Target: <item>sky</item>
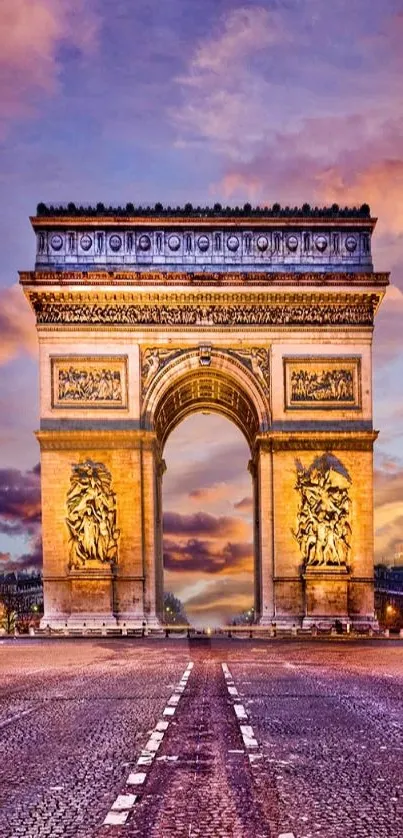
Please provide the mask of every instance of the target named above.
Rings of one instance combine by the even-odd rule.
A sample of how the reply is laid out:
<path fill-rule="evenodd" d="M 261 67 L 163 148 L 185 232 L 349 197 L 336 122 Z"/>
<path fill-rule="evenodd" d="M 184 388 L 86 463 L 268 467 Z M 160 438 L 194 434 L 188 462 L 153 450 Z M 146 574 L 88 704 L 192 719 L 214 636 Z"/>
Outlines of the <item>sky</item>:
<path fill-rule="evenodd" d="M 28 219 L 39 202 L 163 203 L 169 205 L 220 203 L 232 205 L 250 203 L 369 205 L 378 222 L 372 243 L 376 270 L 391 270 L 391 284 L 377 319 L 374 344 L 374 422 L 380 432 L 375 455 L 375 517 L 376 559 L 392 558 L 403 538 L 403 24 L 403 0 L 264 0 L 260 2 L 217 0 L 1 0 L 0 13 L 0 568 L 24 568 L 40 564 L 40 522 L 38 450 L 33 432 L 38 426 L 37 347 L 33 319 L 17 284 L 17 271 L 34 266 L 34 239 Z M 249 453 L 240 432 L 222 417 L 194 415 L 176 429 L 167 443 L 164 494 L 166 586 L 184 600 L 189 612 L 207 621 L 239 612 L 251 602 L 252 578 L 250 482 L 246 468 Z"/>

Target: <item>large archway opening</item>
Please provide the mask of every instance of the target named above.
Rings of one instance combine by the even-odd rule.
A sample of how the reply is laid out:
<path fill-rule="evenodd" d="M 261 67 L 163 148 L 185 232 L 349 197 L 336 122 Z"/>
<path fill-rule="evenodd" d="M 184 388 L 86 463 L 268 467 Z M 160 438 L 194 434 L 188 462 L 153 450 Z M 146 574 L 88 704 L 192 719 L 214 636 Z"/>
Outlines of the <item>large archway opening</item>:
<path fill-rule="evenodd" d="M 197 623 L 219 624 L 238 617 L 245 610 L 251 612 L 250 617 L 258 619 L 262 609 L 261 559 L 258 481 L 256 477 L 256 441 L 259 433 L 267 428 L 269 420 L 267 400 L 263 391 L 249 369 L 229 352 L 202 347 L 202 352 L 191 350 L 159 370 L 146 394 L 143 417 L 144 425 L 156 434 L 157 449 L 156 534 L 156 611 L 163 617 L 163 571 L 164 555 L 166 573 L 185 571 L 190 574 L 185 587 L 183 578 L 178 588 L 175 578 L 165 578 L 165 591 L 168 583 L 185 599 L 189 616 Z M 191 456 L 186 463 L 184 444 L 174 430 L 182 425 L 193 430 L 190 439 Z M 198 458 L 203 459 L 210 476 L 208 485 L 198 485 Z M 181 472 L 189 475 L 184 494 L 175 497 L 173 487 Z M 175 452 L 176 468 L 171 466 L 171 477 L 163 476 L 167 463 L 167 452 Z M 221 572 L 223 584 L 213 602 L 213 578 L 218 579 Z M 239 573 L 248 573 L 247 580 L 239 578 L 236 586 L 228 584 Z M 202 504 L 201 497 L 207 498 L 207 489 L 210 494 L 210 508 Z M 231 476 L 231 461 L 238 462 L 236 473 Z M 203 581 L 196 578 L 197 569 L 205 574 Z M 212 450 L 220 442 L 224 447 L 221 452 Z M 165 546 L 163 532 L 163 511 L 165 512 Z M 234 600 L 237 586 L 239 594 L 238 603 Z M 233 447 L 225 448 L 231 438 Z M 165 510 L 162 496 L 165 489 Z M 227 592 L 224 596 L 224 575 Z M 211 529 L 208 539 L 205 529 Z"/>
<path fill-rule="evenodd" d="M 221 414 L 205 410 L 192 414 L 176 425 L 168 437 L 164 448 L 165 472 L 163 480 L 162 504 L 163 508 L 163 544 L 165 617 L 170 623 L 180 618 L 177 613 L 180 602 L 190 623 L 197 627 L 217 626 L 231 623 L 235 620 L 250 620 L 254 618 L 255 600 L 253 519 L 254 515 L 252 478 L 248 466 L 250 449 L 244 435 L 234 423 Z"/>

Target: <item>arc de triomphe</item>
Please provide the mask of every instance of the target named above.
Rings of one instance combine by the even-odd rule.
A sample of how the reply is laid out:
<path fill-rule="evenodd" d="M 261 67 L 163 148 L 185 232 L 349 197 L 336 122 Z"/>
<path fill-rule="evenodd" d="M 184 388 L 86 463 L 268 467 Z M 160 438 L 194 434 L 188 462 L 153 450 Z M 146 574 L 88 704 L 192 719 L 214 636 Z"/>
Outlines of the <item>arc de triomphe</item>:
<path fill-rule="evenodd" d="M 161 492 L 164 444 L 172 429 L 192 411 L 218 411 L 236 423 L 249 443 L 254 492 L 255 605 L 262 623 L 309 625 L 328 618 L 356 623 L 373 621 L 373 448 L 371 351 L 374 317 L 388 282 L 388 275 L 373 272 L 370 240 L 376 221 L 365 204 L 359 209 L 254 209 L 191 208 L 178 209 L 105 208 L 47 207 L 41 204 L 31 221 L 38 241 L 35 271 L 21 272 L 20 281 L 36 315 L 40 349 L 40 426 L 45 608 L 43 624 L 51 627 L 148 624 L 157 627 L 162 607 L 162 525 Z"/>

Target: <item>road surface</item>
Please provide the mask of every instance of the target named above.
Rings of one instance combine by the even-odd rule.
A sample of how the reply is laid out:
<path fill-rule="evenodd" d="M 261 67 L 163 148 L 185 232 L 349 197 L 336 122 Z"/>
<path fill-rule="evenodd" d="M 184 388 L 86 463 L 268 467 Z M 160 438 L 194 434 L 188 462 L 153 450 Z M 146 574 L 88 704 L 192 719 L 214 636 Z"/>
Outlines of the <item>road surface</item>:
<path fill-rule="evenodd" d="M 390 838 L 403 835 L 403 642 L 390 640 L 274 640 L 96 639 L 21 639 L 0 641 L 0 834 L 4 838 L 58 838 L 200 838 L 280 838 Z"/>

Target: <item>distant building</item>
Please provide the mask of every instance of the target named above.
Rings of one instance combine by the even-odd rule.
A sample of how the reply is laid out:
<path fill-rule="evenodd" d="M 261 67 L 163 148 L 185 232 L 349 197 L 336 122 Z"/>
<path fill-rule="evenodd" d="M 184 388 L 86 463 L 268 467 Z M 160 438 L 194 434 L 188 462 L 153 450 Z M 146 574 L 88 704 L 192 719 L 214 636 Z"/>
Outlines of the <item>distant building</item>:
<path fill-rule="evenodd" d="M 25 572 L 0 573 L 0 598 L 6 594 L 13 596 L 18 604 L 18 613 L 30 612 L 35 605 L 38 611 L 43 611 L 43 585 L 42 574 L 38 572 L 29 573 Z"/>
<path fill-rule="evenodd" d="M 380 624 L 390 628 L 399 628 L 403 627 L 403 555 L 401 564 L 393 566 L 379 565 L 375 568 L 374 583 L 375 581 L 375 610 Z"/>

